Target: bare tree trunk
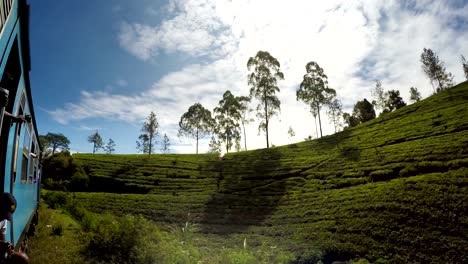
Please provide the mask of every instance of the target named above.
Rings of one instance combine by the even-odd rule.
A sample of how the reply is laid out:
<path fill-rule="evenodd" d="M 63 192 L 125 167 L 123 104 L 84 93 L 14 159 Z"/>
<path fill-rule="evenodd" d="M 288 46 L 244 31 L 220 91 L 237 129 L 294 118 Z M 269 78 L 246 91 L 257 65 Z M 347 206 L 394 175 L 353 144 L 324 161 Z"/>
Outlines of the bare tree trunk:
<path fill-rule="evenodd" d="M 152 150 L 152 136 L 150 133 L 149 142 L 149 148 L 148 153 L 150 157 Z"/>
<path fill-rule="evenodd" d="M 244 137 L 245 150 L 247 151 L 246 139 L 246 135 L 244 122 L 242 122 L 243 131 Z"/>
<path fill-rule="evenodd" d="M 269 147 L 269 142 L 268 125 L 268 114 L 267 107 L 266 94 L 264 94 L 265 102 L 265 122 L 266 120 L 265 125 L 266 134 L 267 150 Z"/>
<path fill-rule="evenodd" d="M 198 132 L 198 128 L 197 127 L 196 138 L 196 154 L 198 154 L 198 140 L 199 136 Z"/>
<path fill-rule="evenodd" d="M 316 131 L 316 138 L 318 138 L 318 130 L 317 121 L 317 117 L 318 116 L 314 115 L 314 120 Z"/>
<path fill-rule="evenodd" d="M 317 105 L 317 109 L 319 121 L 320 133 L 320 137 L 322 137 L 322 133 L 321 122 L 320 113 L 320 109 Z"/>

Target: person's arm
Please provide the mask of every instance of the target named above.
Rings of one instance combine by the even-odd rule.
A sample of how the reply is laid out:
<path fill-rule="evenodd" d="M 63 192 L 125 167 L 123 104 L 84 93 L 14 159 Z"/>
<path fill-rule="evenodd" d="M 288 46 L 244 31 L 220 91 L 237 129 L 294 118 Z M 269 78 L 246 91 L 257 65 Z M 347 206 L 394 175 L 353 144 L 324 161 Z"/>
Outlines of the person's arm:
<path fill-rule="evenodd" d="M 0 222 L 0 239 L 1 241 L 5 241 L 6 237 L 7 228 L 6 224 L 6 220 Z"/>
<path fill-rule="evenodd" d="M 26 121 L 24 117 L 21 115 L 17 116 L 13 115 L 10 113 L 6 111 L 4 111 L 4 116 L 7 117 L 12 118 L 10 119 L 14 122 L 22 122 Z"/>

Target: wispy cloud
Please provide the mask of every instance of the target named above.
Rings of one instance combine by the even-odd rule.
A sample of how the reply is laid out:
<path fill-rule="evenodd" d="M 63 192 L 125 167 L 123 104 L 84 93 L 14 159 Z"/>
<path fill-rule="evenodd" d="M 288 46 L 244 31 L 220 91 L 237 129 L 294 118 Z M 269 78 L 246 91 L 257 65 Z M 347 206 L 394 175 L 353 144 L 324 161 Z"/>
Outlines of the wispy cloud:
<path fill-rule="evenodd" d="M 144 61 L 156 59 L 159 53 L 176 54 L 181 52 L 194 58 L 211 58 L 205 63 L 183 65 L 180 70 L 164 75 L 143 93 L 131 95 L 115 94 L 100 91 L 82 92 L 80 99 L 50 112 L 54 119 L 63 124 L 71 121 L 97 117 L 128 122 L 140 122 L 154 109 L 160 118 L 161 130 L 176 134 L 178 120 L 191 104 L 200 102 L 211 110 L 217 103 L 226 89 L 237 95 L 248 95 L 246 61 L 259 50 L 267 50 L 280 61 L 286 79 L 280 83 L 281 116 L 272 122 L 271 137 L 275 145 L 288 143 L 287 132 L 290 125 L 295 131 L 298 140 L 315 133 L 313 120 L 306 105 L 295 100 L 295 92 L 305 71 L 304 67 L 308 61 L 316 61 L 323 67 L 329 78 L 330 85 L 336 89 L 348 112 L 356 101 L 369 96 L 375 79 L 382 79 L 385 89 L 398 89 L 407 100 L 409 87 L 416 86 L 427 96 L 433 91 L 421 70 L 419 56 L 425 46 L 432 48 L 446 64 L 448 70 L 455 74 L 456 81 L 461 81 L 463 76 L 459 60 L 460 53 L 468 55 L 468 14 L 468 4 L 460 1 L 453 5 L 438 1 L 325 1 L 298 1 L 294 3 L 266 0 L 248 1 L 170 0 L 167 9 L 168 15 L 158 26 L 123 21 L 118 33 L 119 43 L 124 50 Z M 257 130 L 257 123 L 248 126 L 250 148 L 265 146 L 263 136 L 255 137 Z M 324 132 L 331 133 L 334 129 L 324 120 Z M 193 151 L 185 146 L 179 146 L 178 150 Z"/>
<path fill-rule="evenodd" d="M 172 15 L 157 26 L 144 25 L 137 23 L 133 23 L 123 22 L 120 29 L 119 36 L 119 42 L 121 47 L 142 60 L 147 60 L 157 55 L 160 50 L 168 53 L 183 52 L 195 56 L 211 56 L 226 55 L 226 48 L 233 44 L 234 40 L 229 32 L 230 27 L 223 23 L 216 12 L 216 6 L 215 2 L 205 1 L 171 1 L 168 8 Z"/>

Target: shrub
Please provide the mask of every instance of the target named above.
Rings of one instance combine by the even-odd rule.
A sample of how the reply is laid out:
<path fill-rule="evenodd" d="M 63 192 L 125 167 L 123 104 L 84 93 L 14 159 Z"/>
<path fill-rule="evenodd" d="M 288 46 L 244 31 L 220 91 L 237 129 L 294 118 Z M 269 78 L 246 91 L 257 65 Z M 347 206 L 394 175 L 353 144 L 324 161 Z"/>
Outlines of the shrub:
<path fill-rule="evenodd" d="M 52 229 L 52 234 L 56 236 L 62 236 L 63 234 L 63 229 L 62 225 L 56 225 L 58 226 L 54 226 Z"/>
<path fill-rule="evenodd" d="M 68 202 L 69 198 L 65 192 L 58 191 L 54 191 L 52 192 L 44 192 L 43 194 L 43 198 L 50 208 L 54 209 L 64 207 Z"/>
<path fill-rule="evenodd" d="M 374 171 L 369 174 L 370 180 L 375 182 L 379 181 L 383 181 L 390 180 L 395 178 L 395 173 L 394 175 L 393 170 L 387 169 L 383 169 L 385 170 L 380 170 Z"/>

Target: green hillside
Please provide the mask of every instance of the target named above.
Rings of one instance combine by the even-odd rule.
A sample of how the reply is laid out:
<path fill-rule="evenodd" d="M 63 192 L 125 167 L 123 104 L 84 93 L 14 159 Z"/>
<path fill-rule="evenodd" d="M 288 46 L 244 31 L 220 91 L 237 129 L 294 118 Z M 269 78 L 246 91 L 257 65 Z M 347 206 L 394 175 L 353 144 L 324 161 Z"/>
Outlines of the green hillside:
<path fill-rule="evenodd" d="M 222 159 L 212 155 L 109 155 L 76 154 L 72 157 L 81 162 L 90 177 L 90 190 L 95 192 L 74 194 L 93 212 L 109 211 L 118 215 L 130 213 L 141 214 L 164 225 L 185 222 L 189 212 L 191 221 L 199 225 L 200 238 L 199 247 L 220 247 L 229 243 L 240 243 L 245 237 L 253 247 L 264 243 L 294 252 L 298 263 L 313 263 L 318 260 L 328 263 L 337 260 L 364 258 L 372 262 L 467 263 L 468 256 L 464 253 L 468 247 L 468 83 L 466 82 L 441 93 L 351 129 L 321 139 L 267 149 L 228 154 Z"/>

